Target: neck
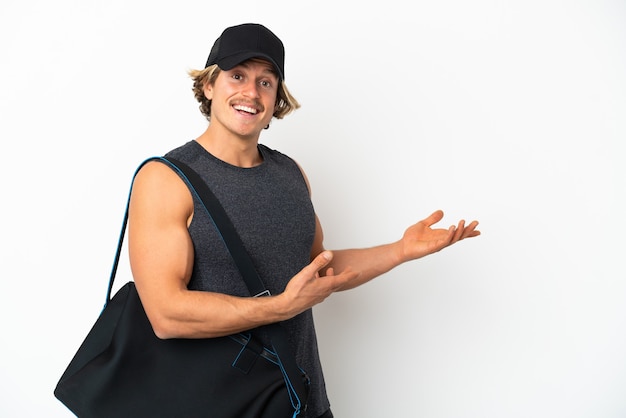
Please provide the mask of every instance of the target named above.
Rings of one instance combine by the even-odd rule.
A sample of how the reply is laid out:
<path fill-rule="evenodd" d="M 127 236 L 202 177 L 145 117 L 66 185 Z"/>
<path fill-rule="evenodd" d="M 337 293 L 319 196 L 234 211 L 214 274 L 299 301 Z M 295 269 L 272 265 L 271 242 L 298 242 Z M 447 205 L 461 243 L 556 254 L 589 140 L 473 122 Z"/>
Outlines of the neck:
<path fill-rule="evenodd" d="M 206 131 L 195 140 L 215 157 L 229 164 L 244 168 L 248 168 L 256 166 L 262 163 L 262 158 L 258 150 L 258 134 L 255 138 L 242 137 L 226 133 L 219 133 L 209 125 Z"/>

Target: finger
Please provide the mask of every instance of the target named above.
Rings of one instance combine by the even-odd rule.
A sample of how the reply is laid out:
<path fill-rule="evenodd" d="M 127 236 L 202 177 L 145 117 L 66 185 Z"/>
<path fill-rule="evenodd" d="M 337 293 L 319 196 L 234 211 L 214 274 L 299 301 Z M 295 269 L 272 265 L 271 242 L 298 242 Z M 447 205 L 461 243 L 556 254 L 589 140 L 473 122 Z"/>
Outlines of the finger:
<path fill-rule="evenodd" d="M 322 269 L 329 264 L 332 259 L 333 255 L 331 251 L 324 251 L 314 258 L 314 260 L 303 270 L 306 270 L 312 274 L 314 274 L 318 272 Z"/>
<path fill-rule="evenodd" d="M 422 221 L 425 225 L 429 227 L 438 222 L 443 218 L 444 214 L 442 210 L 437 210 L 430 215 L 426 218 L 422 220 Z"/>
<path fill-rule="evenodd" d="M 448 230 L 448 234 L 445 242 L 445 246 L 449 245 L 454 242 L 454 238 L 457 230 L 455 225 L 451 225 Z"/>
<path fill-rule="evenodd" d="M 348 268 L 344 270 L 338 274 L 331 276 L 329 276 L 333 279 L 331 280 L 333 292 L 343 289 L 351 288 L 353 285 L 349 284 L 355 280 L 357 280 L 360 275 L 360 272 L 355 271 L 348 267 Z"/>
<path fill-rule="evenodd" d="M 465 221 L 463 220 L 461 220 L 458 225 L 456 229 L 455 234 L 453 240 L 453 242 L 456 242 L 462 239 L 465 229 Z"/>
<path fill-rule="evenodd" d="M 476 230 L 476 228 L 478 225 L 478 221 L 472 221 L 465 230 L 463 236 L 463 238 L 474 237 L 480 235 L 480 231 Z"/>

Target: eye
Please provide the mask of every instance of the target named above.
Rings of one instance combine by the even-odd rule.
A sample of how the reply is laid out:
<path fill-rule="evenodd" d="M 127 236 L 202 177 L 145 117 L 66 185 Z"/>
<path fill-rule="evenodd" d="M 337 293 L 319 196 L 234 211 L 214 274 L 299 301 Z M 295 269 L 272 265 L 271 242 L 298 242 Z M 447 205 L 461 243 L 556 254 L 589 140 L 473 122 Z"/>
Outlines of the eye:
<path fill-rule="evenodd" d="M 265 88 L 269 88 L 273 85 L 272 84 L 271 82 L 267 80 L 264 80 L 260 82 L 260 85 Z"/>

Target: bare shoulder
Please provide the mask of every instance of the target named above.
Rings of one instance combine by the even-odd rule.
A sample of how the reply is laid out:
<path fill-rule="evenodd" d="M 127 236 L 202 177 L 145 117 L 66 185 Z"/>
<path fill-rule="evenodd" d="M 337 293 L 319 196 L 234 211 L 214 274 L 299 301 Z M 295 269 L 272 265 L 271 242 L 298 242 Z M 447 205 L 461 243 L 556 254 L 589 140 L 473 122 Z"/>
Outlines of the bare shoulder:
<path fill-rule="evenodd" d="M 131 213 L 133 208 L 137 211 L 142 212 L 146 211 L 159 213 L 176 217 L 190 217 L 193 211 L 193 201 L 189 189 L 180 177 L 169 167 L 165 164 L 157 161 L 150 161 L 143 166 L 139 171 L 136 176 L 133 184 L 131 198 Z"/>
<path fill-rule="evenodd" d="M 135 185 L 140 184 L 167 183 L 172 182 L 176 179 L 180 179 L 178 175 L 169 167 L 165 163 L 155 160 L 154 161 L 150 161 L 144 164 L 138 172 L 135 179 Z"/>

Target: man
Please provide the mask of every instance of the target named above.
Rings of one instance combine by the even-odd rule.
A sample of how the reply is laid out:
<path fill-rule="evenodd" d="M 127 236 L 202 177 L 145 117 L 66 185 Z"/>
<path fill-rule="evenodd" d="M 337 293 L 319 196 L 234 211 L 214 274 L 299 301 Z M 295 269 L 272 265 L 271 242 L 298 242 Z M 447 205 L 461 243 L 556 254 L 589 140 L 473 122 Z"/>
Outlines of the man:
<path fill-rule="evenodd" d="M 166 165 L 156 162 L 146 164 L 137 175 L 133 189 L 129 217 L 129 251 L 134 280 L 155 333 L 161 338 L 209 338 L 232 334 L 279 321 L 288 331 L 297 361 L 312 379 L 307 417 L 332 417 L 319 359 L 311 308 L 334 292 L 356 287 L 403 263 L 438 251 L 463 239 L 480 235 L 475 221 L 466 226 L 463 220 L 448 229 L 430 228 L 444 216 L 440 210 L 407 229 L 400 241 L 367 249 L 330 251 L 324 250 L 321 224 L 314 213 L 306 178 L 296 163 L 288 157 L 259 143 L 260 134 L 274 116 L 279 119 L 300 106 L 285 87 L 284 50 L 281 40 L 262 25 L 246 24 L 227 28 L 213 46 L 204 70 L 190 72 L 194 82 L 194 92 L 209 123 L 204 134 L 167 154 L 193 167 L 209 185 L 229 215 L 272 296 L 251 299 L 232 260 L 206 214 L 180 177 Z"/>

